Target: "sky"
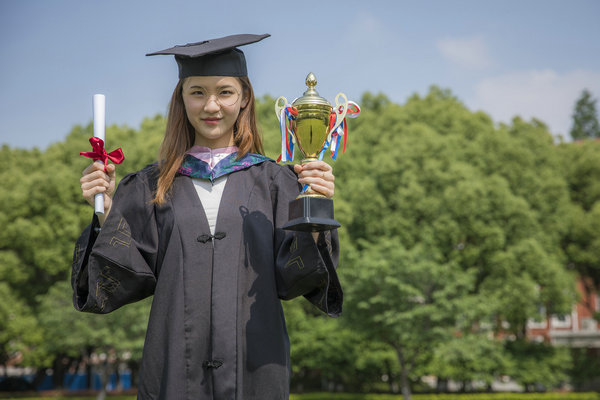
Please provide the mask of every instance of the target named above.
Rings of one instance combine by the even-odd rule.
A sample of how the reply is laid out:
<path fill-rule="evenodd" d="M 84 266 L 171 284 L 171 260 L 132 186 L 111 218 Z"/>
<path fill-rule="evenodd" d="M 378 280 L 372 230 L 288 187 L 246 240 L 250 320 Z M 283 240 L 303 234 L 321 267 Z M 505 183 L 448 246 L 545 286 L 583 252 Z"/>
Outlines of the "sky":
<path fill-rule="evenodd" d="M 62 141 L 76 124 L 86 125 L 92 120 L 92 97 L 96 92 L 106 95 L 106 123 L 138 128 L 143 118 L 166 113 L 168 102 L 177 81 L 177 67 L 172 56 L 145 57 L 147 53 L 183 44 L 239 33 L 269 33 L 273 36 L 257 44 L 244 46 L 250 78 L 256 94 L 293 99 L 303 94 L 305 76 L 311 71 L 317 76 L 319 93 L 332 103 L 339 91 L 358 103 L 364 92 L 381 93 L 401 105 L 413 94 L 425 95 L 432 84 L 449 90 L 472 111 L 483 110 L 497 122 L 509 122 L 517 115 L 527 120 L 536 118 L 546 123 L 553 135 L 568 138 L 574 104 L 584 89 L 590 90 L 594 98 L 600 97 L 600 0 L 510 0 L 496 1 L 462 0 L 281 1 L 83 0 L 0 0 L 0 144 L 21 148 L 46 148 L 49 144 Z"/>

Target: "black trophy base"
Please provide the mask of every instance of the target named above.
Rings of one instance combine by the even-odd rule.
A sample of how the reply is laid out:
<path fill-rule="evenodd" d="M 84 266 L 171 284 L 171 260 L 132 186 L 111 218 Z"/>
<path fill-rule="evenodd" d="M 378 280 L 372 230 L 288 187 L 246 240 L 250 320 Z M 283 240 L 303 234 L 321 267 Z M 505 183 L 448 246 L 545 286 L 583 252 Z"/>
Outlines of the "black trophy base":
<path fill-rule="evenodd" d="M 311 232 L 317 232 L 329 230 L 337 228 L 341 226 L 334 218 L 333 202 L 330 198 L 310 197 L 301 197 L 290 202 L 289 207 L 289 220 L 282 228 L 288 230 Z"/>

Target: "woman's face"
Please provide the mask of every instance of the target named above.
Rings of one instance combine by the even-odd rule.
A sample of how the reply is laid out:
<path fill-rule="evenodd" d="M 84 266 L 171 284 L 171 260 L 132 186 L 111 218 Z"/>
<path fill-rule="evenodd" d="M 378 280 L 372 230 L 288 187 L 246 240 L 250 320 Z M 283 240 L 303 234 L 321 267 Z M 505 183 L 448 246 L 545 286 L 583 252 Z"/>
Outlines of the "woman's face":
<path fill-rule="evenodd" d="M 225 147 L 234 145 L 234 126 L 241 109 L 247 105 L 248 100 L 244 97 L 242 85 L 236 77 L 210 76 L 194 76 L 186 78 L 183 85 L 182 94 L 188 120 L 195 129 L 195 145 L 217 148 Z"/>

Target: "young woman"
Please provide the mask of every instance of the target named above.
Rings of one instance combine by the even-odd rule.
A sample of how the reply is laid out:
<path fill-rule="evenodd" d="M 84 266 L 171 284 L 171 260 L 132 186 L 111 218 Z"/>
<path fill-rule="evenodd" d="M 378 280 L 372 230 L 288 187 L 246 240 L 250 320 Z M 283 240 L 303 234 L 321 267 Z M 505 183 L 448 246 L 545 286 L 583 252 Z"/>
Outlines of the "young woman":
<path fill-rule="evenodd" d="M 218 399 L 288 399 L 290 371 L 289 343 L 280 301 L 303 295 L 328 315 L 337 316 L 341 311 L 342 293 L 337 276 L 338 243 L 336 231 L 317 233 L 283 231 L 280 227 L 288 220 L 288 203 L 298 195 L 301 185 L 310 184 L 313 189 L 329 197 L 335 192 L 331 167 L 321 161 L 291 168 L 277 164 L 263 155 L 261 140 L 257 132 L 253 92 L 247 74 L 244 54 L 235 47 L 258 41 L 268 36 L 236 35 L 230 37 L 177 47 L 153 54 L 175 54 L 180 78 L 171 100 L 165 137 L 160 150 L 160 162 L 123 177 L 115 194 L 115 165 L 109 165 L 106 171 L 96 162 L 87 167 L 81 179 L 82 196 L 91 204 L 96 193 L 104 193 L 105 218 L 94 217 L 77 242 L 74 254 L 72 280 L 75 307 L 80 311 L 107 313 L 125 304 L 154 295 L 144 349 L 138 392 L 138 399 Z"/>

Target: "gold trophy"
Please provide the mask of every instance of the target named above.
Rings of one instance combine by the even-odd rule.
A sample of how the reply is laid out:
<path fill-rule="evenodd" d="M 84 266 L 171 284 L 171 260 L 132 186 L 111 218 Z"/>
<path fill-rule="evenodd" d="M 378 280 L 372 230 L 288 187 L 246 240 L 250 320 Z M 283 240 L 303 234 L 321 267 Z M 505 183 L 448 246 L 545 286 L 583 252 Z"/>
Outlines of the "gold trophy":
<path fill-rule="evenodd" d="M 307 89 L 302 96 L 294 101 L 291 105 L 295 118 L 291 119 L 288 128 L 292 139 L 303 155 L 302 164 L 318 160 L 320 154 L 331 140 L 330 136 L 344 120 L 348 109 L 348 98 L 341 92 L 335 98 L 336 104 L 335 108 L 325 99 L 319 95 L 315 89 L 317 82 L 314 73 L 309 73 L 306 79 Z M 333 201 L 325 196 L 314 191 L 306 184 L 300 195 L 294 200 L 290 202 L 289 215 L 289 221 L 282 227 L 288 230 L 318 232 L 336 228 L 341 225 L 334 219 Z M 282 112 L 289 104 L 284 96 L 277 98 L 275 105 L 275 110 L 282 126 L 286 125 L 280 120 L 284 117 Z M 335 113 L 335 124 L 331 126 L 332 113 Z M 342 97 L 342 102 L 338 101 Z"/>

